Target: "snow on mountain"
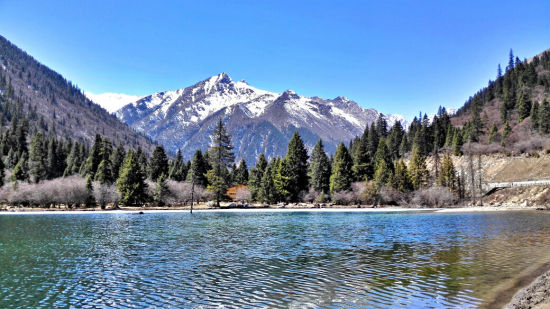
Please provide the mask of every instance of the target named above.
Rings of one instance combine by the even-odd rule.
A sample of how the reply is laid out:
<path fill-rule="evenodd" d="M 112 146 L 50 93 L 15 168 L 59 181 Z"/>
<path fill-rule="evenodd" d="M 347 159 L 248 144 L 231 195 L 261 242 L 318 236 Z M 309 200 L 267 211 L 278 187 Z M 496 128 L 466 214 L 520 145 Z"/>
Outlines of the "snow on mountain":
<path fill-rule="evenodd" d="M 323 141 L 327 151 L 333 152 L 340 142 L 348 142 L 354 137 L 362 133 L 366 125 L 372 123 L 379 117 L 380 113 L 373 109 L 363 109 L 355 102 L 343 97 L 328 99 L 300 96 L 290 89 L 280 94 L 255 88 L 242 81 L 234 82 L 225 72 L 183 89 L 156 93 L 142 98 L 126 105 L 116 112 L 118 118 L 165 146 L 168 151 L 175 152 L 180 148 L 185 158 L 190 158 L 196 149 L 206 149 L 210 142 L 209 136 L 218 118 L 222 118 L 229 132 L 232 136 L 237 159 L 244 158 L 249 164 L 253 164 L 257 156 L 263 152 L 270 158 L 285 155 L 289 139 L 297 129 L 310 150 L 320 137 Z M 403 119 L 391 114 L 390 121 L 405 121 Z"/>
<path fill-rule="evenodd" d="M 404 129 L 408 128 L 409 122 L 406 118 L 406 117 L 400 114 L 386 114 L 385 117 L 389 127 L 393 126 L 396 122 L 400 122 L 402 126 Z"/>
<path fill-rule="evenodd" d="M 122 94 L 118 93 L 110 93 L 94 94 L 90 92 L 84 92 L 85 96 L 87 97 L 95 103 L 101 106 L 110 113 L 114 113 L 122 107 L 132 102 L 139 100 L 141 97 L 139 96 Z"/>

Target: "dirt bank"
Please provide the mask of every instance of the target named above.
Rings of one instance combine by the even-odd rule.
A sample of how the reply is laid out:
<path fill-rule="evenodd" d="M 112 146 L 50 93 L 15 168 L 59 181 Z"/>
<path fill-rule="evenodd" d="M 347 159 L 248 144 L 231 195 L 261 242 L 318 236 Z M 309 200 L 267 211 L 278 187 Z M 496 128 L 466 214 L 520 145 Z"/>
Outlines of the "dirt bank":
<path fill-rule="evenodd" d="M 529 309 L 527 308 L 537 309 L 550 308 L 550 269 L 538 277 L 530 284 L 526 287 L 521 290 L 512 298 L 511 302 L 507 304 L 505 308 L 510 309 Z M 550 264 L 545 264 L 547 270 L 550 266 Z"/>

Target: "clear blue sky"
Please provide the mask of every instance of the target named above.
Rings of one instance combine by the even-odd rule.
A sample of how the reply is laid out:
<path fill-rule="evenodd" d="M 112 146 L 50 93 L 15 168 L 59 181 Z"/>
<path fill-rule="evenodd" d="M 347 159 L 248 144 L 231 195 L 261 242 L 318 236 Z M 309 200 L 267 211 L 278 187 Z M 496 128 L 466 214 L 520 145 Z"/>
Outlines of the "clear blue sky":
<path fill-rule="evenodd" d="M 439 105 L 458 107 L 471 95 L 495 76 L 498 62 L 505 65 L 510 47 L 521 58 L 530 57 L 550 47 L 550 1 L 323 1 L 118 1 L 70 1 L 0 0 L 0 34 L 84 89 L 96 93 L 111 92 L 144 95 L 159 91 L 182 88 L 220 72 L 226 72 L 235 80 L 245 79 L 255 87 L 280 92 L 290 88 L 303 95 L 331 98 L 341 95 L 385 113 L 400 113 L 410 117 L 419 111 L 434 112 Z"/>

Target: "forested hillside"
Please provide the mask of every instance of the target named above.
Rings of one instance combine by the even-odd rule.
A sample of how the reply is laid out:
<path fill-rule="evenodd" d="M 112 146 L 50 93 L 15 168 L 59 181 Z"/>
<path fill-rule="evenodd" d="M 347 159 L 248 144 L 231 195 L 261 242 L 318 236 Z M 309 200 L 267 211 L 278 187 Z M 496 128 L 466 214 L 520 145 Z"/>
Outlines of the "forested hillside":
<path fill-rule="evenodd" d="M 521 60 L 515 57 L 511 49 L 508 63 L 504 71 L 499 64 L 495 81 L 489 81 L 488 85 L 470 98 L 451 120 L 453 124 L 468 131 L 468 137 L 477 142 L 484 144 L 500 144 L 509 150 L 515 147 L 518 151 L 530 147 L 529 140 L 533 144 L 540 143 L 538 135 L 545 135 L 550 133 L 550 106 L 548 102 L 550 97 L 550 51 L 548 50 L 532 58 Z"/>
<path fill-rule="evenodd" d="M 135 148 L 140 146 L 147 152 L 152 151 L 153 143 L 145 137 L 137 133 L 98 105 L 87 99 L 79 88 L 54 71 L 43 65 L 0 35 L 0 122 L 4 134 L 8 126 L 15 130 L 22 125 L 31 137 L 40 131 L 44 136 L 52 135 L 57 137 L 70 138 L 88 145 L 92 143 L 97 132 L 116 143 Z"/>

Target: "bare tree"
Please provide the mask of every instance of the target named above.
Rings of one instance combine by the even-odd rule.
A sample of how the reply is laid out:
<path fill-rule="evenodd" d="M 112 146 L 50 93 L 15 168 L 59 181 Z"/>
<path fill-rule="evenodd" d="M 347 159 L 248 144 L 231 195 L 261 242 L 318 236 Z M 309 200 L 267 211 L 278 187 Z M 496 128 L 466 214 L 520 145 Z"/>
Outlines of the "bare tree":
<path fill-rule="evenodd" d="M 478 162 L 477 166 L 478 174 L 478 189 L 480 193 L 480 201 L 482 207 L 483 205 L 483 198 L 482 179 L 482 169 L 481 156 L 481 152 L 478 152 Z"/>
<path fill-rule="evenodd" d="M 247 201 L 251 200 L 251 194 L 250 190 L 246 187 L 241 187 L 243 188 L 238 188 L 236 192 L 236 199 L 239 201 L 244 202 L 249 202 Z"/>
<path fill-rule="evenodd" d="M 474 166 L 472 149 L 472 145 L 471 141 L 469 142 L 468 143 L 468 164 L 470 176 L 471 195 L 472 205 L 476 205 L 475 181 L 475 173 Z"/>

